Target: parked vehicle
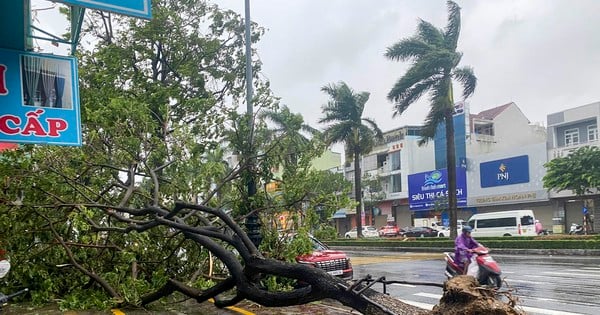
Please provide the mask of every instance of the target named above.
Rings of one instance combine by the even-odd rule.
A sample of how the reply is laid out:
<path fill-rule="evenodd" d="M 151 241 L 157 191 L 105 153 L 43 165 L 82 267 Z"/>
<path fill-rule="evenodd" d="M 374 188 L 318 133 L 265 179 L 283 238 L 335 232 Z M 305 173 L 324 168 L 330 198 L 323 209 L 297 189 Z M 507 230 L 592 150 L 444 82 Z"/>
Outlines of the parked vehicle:
<path fill-rule="evenodd" d="M 379 234 L 376 228 L 372 226 L 362 226 L 362 236 L 366 238 L 379 237 Z M 351 238 L 357 238 L 357 228 L 355 227 L 349 231 L 345 233 L 344 237 L 348 239 Z"/>
<path fill-rule="evenodd" d="M 303 255 L 296 257 L 296 261 L 299 263 L 306 264 L 322 269 L 330 274 L 350 281 L 353 277 L 353 268 L 347 255 L 342 251 L 329 249 L 327 246 L 311 235 L 310 238 L 313 244 L 313 252 L 309 254 Z"/>
<path fill-rule="evenodd" d="M 428 227 L 424 227 L 420 226 L 422 227 L 406 227 L 401 230 L 400 233 L 401 236 L 412 237 L 434 237 L 438 236 L 439 231 L 435 229 Z"/>
<path fill-rule="evenodd" d="M 378 232 L 380 237 L 391 237 L 398 236 L 400 232 L 400 230 L 396 224 L 395 222 L 389 222 L 384 226 L 380 227 L 379 231 Z"/>
<path fill-rule="evenodd" d="M 450 230 L 449 226 L 438 226 L 437 230 L 438 229 L 439 230 L 438 235 L 438 237 L 449 237 L 450 235 Z M 459 235 L 462 231 L 463 224 L 465 224 L 467 223 L 463 220 L 459 220 L 461 219 L 457 220 L 457 232 Z"/>
<path fill-rule="evenodd" d="M 570 228 L 569 234 L 572 235 L 582 235 L 584 234 L 584 230 L 582 225 L 576 223 L 572 223 L 571 227 Z"/>
<path fill-rule="evenodd" d="M 483 246 L 473 249 L 474 258 L 477 264 L 476 277 L 480 284 L 495 288 L 500 288 L 502 284 L 501 273 L 501 269 L 497 263 L 489 254 L 489 249 Z M 454 259 L 454 253 L 446 252 L 444 254 L 446 262 L 446 268 L 445 273 L 448 278 L 449 279 L 458 275 L 464 275 L 464 269 L 457 265 Z"/>
<path fill-rule="evenodd" d="M 472 215 L 467 224 L 473 228 L 472 236 L 475 237 L 518 236 L 536 236 L 535 227 L 535 218 L 532 210 L 512 210 L 508 211 L 481 213 Z"/>

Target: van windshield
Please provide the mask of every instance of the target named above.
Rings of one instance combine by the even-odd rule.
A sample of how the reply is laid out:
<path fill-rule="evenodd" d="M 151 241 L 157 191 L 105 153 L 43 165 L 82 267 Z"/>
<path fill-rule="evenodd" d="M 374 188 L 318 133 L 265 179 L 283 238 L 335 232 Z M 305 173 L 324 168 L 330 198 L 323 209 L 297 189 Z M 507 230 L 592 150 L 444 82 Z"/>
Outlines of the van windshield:
<path fill-rule="evenodd" d="M 521 225 L 533 225 L 534 223 L 534 218 L 531 216 L 524 216 L 522 217 L 521 218 Z"/>

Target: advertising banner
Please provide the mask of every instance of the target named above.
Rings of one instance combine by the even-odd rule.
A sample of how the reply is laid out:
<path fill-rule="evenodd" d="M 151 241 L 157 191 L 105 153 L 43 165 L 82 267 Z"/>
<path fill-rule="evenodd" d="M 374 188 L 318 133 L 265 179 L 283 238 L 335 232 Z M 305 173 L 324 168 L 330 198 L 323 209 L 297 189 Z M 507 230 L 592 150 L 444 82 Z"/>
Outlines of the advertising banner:
<path fill-rule="evenodd" d="M 34 143 L 77 146 L 81 145 L 81 126 L 79 105 L 77 63 L 75 58 L 27 52 L 0 49 L 0 142 L 27 143 Z"/>
<path fill-rule="evenodd" d="M 527 155 L 523 155 L 521 156 L 513 157 L 481 163 L 480 164 L 480 179 L 482 188 L 516 184 L 529 182 L 529 160 Z"/>
<path fill-rule="evenodd" d="M 146 19 L 151 19 L 151 4 L 150 0 L 52 0 L 55 2 L 59 2 L 71 5 L 76 6 L 104 11 L 108 11 L 130 16 L 138 17 Z"/>
<path fill-rule="evenodd" d="M 442 169 L 429 172 L 419 173 L 408 175 L 409 191 L 409 208 L 414 211 L 425 210 L 429 210 L 435 207 L 436 203 L 447 202 L 448 188 L 447 169 Z M 456 168 L 457 200 L 457 205 L 463 207 L 467 205 L 466 168 Z"/>

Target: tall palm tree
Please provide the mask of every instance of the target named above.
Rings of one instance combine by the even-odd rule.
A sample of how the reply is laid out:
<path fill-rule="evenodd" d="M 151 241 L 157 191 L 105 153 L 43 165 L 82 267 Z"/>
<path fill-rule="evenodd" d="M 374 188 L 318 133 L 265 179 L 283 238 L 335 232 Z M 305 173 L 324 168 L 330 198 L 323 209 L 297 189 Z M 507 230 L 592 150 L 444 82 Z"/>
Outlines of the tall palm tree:
<path fill-rule="evenodd" d="M 322 108 L 324 116 L 319 122 L 329 124 L 325 129 L 323 133 L 325 142 L 329 145 L 336 143 L 344 143 L 346 155 L 347 159 L 353 159 L 354 163 L 354 177 L 355 199 L 357 203 L 356 210 L 356 216 L 357 236 L 362 238 L 361 205 L 362 201 L 361 182 L 360 156 L 371 151 L 377 139 L 383 139 L 383 134 L 373 119 L 362 117 L 364 111 L 365 105 L 369 98 L 370 93 L 366 92 L 356 93 L 343 82 L 336 84 L 332 84 L 322 87 L 321 90 L 329 95 L 330 99 L 326 105 Z"/>
<path fill-rule="evenodd" d="M 285 147 L 283 151 L 283 161 L 286 165 L 284 166 L 293 168 L 296 166 L 299 153 L 306 149 L 310 144 L 310 140 L 308 136 L 313 136 L 319 133 L 316 129 L 304 123 L 304 120 L 301 114 L 292 113 L 288 107 L 284 105 L 280 110 L 270 110 L 264 111 L 259 114 L 259 119 L 268 120 L 274 125 L 269 129 L 270 135 L 268 135 L 269 140 L 278 141 Z"/>
<path fill-rule="evenodd" d="M 396 82 L 388 95 L 388 99 L 394 103 L 394 116 L 401 114 L 425 93 L 429 92 L 431 108 L 426 118 L 420 145 L 434 138 L 437 126 L 445 122 L 447 153 L 448 189 L 448 206 L 450 215 L 451 237 L 456 237 L 457 204 L 456 191 L 456 161 L 454 139 L 454 125 L 453 121 L 454 107 L 453 79 L 463 86 L 463 98 L 465 99 L 474 93 L 477 81 L 471 67 L 457 67 L 463 54 L 456 50 L 461 27 L 460 12 L 460 7 L 452 1 L 447 1 L 448 13 L 448 22 L 445 29 L 440 29 L 428 22 L 421 20 L 418 25 L 417 32 L 414 36 L 403 39 L 387 49 L 385 56 L 391 60 L 404 61 L 411 60 L 412 64 L 408 71 Z"/>

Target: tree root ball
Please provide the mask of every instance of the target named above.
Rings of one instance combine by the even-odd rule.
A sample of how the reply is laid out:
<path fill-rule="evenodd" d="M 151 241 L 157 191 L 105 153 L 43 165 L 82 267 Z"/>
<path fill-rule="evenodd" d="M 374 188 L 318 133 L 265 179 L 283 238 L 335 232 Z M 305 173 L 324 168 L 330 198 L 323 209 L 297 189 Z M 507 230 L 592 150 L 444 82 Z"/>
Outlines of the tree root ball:
<path fill-rule="evenodd" d="M 459 315 L 477 314 L 496 315 L 523 315 L 525 313 L 515 308 L 509 303 L 504 302 L 497 297 L 497 290 L 481 287 L 475 278 L 471 276 L 458 276 L 449 280 L 444 284 L 443 295 L 438 305 L 435 306 L 430 314 L 441 315 Z"/>

